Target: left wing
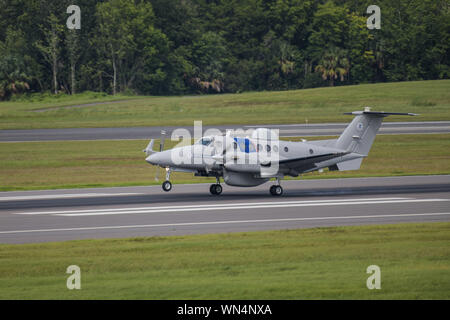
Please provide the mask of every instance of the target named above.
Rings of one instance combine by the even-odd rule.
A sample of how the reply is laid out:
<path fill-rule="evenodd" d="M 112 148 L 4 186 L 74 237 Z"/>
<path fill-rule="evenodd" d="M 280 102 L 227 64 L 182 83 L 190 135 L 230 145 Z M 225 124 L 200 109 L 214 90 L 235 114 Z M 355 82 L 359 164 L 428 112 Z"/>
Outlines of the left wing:
<path fill-rule="evenodd" d="M 279 166 L 291 169 L 294 169 L 300 172 L 315 168 L 317 163 L 332 159 L 340 157 L 350 153 L 351 152 L 333 152 L 335 153 L 330 153 L 318 155 L 304 157 L 288 159 L 280 160 L 279 162 Z"/>

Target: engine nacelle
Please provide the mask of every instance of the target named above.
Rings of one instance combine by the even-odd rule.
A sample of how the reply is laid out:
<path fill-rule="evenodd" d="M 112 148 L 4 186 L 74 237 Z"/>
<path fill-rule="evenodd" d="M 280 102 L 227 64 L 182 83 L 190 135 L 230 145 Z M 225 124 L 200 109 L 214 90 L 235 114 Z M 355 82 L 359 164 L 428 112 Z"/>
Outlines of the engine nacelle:
<path fill-rule="evenodd" d="M 232 186 L 249 187 L 257 186 L 262 184 L 268 181 L 270 179 L 266 178 L 256 178 L 255 179 L 254 174 L 249 173 L 235 172 L 224 169 L 223 175 L 224 179 L 224 182 L 228 185 Z"/>

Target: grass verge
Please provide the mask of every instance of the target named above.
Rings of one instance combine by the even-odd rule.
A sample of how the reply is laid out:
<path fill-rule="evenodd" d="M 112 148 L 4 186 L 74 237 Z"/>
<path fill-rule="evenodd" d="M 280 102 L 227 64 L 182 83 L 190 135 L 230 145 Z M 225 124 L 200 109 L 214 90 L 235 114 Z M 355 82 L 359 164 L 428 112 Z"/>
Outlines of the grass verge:
<path fill-rule="evenodd" d="M 225 234 L 104 240 L 88 240 L 38 244 L 14 245 L 0 245 L 0 299 L 450 299 L 450 223 L 423 223 L 419 224 L 406 224 L 321 228 Z M 65 268 L 74 264 L 81 268 L 81 290 L 67 290 Z M 368 290 L 366 286 L 366 268 L 370 265 L 378 265 L 381 270 L 381 290 Z"/>
<path fill-rule="evenodd" d="M 158 184 L 154 179 L 157 169 L 145 162 L 145 156 L 142 151 L 149 141 L 137 140 L 127 141 L 76 141 L 34 142 L 0 143 L 0 191 L 66 188 L 124 186 Z M 313 173 L 305 174 L 300 178 L 333 178 L 383 176 L 444 174 L 450 174 L 450 134 L 431 134 L 429 135 L 381 135 L 377 137 L 368 158 L 364 160 L 361 169 L 357 171 Z M 185 183 L 214 182 L 214 178 L 200 178 L 188 173 L 172 173 L 171 180 L 175 183 Z M 164 178 L 164 171 L 160 169 L 160 180 Z M 173 143 L 167 141 L 167 148 L 173 147 Z"/>
<path fill-rule="evenodd" d="M 203 95 L 198 96 L 146 97 L 104 96 L 100 94 L 90 93 L 69 97 L 65 96 L 32 101 L 0 102 L 0 129 L 64 128 L 77 127 L 103 127 L 192 125 L 194 120 L 202 120 L 204 125 L 235 124 L 303 123 L 338 122 L 348 122 L 348 117 L 341 113 L 362 109 L 365 106 L 372 106 L 375 110 L 397 112 L 412 112 L 422 114 L 416 118 L 389 117 L 388 121 L 415 121 L 450 120 L 450 80 L 425 81 L 371 84 L 350 86 L 271 92 L 253 92 L 237 94 Z M 88 107 L 69 108 L 65 106 L 86 103 L 111 101 L 123 99 L 127 101 L 93 105 Z M 43 109 L 47 111 L 35 112 Z"/>

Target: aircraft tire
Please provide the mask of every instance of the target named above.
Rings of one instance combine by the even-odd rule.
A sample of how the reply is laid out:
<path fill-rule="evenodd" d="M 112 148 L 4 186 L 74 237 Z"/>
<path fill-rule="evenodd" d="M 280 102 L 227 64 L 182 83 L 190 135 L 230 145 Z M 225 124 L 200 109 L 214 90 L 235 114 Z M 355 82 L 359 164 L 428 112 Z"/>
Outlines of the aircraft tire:
<path fill-rule="evenodd" d="M 217 194 L 215 192 L 215 184 L 212 184 L 210 187 L 210 193 L 213 195 Z"/>
<path fill-rule="evenodd" d="M 223 189 L 222 190 L 222 186 L 219 184 L 212 184 L 210 187 L 210 193 L 214 195 L 219 195 L 221 194 Z"/>
<path fill-rule="evenodd" d="M 164 181 L 162 185 L 162 189 L 166 192 L 167 192 L 171 191 L 172 187 L 172 185 L 170 181 Z"/>
<path fill-rule="evenodd" d="M 220 195 L 222 193 L 223 189 L 221 185 L 220 184 L 216 184 L 215 187 L 215 193 L 216 195 Z"/>
<path fill-rule="evenodd" d="M 270 187 L 270 191 L 271 195 L 276 196 L 281 196 L 283 193 L 283 188 L 279 185 L 274 185 Z"/>

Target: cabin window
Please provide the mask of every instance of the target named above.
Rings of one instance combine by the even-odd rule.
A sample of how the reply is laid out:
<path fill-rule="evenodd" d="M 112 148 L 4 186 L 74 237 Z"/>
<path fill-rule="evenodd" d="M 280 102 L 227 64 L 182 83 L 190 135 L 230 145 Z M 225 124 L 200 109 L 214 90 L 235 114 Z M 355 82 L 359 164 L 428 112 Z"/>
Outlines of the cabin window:
<path fill-rule="evenodd" d="M 240 150 L 245 152 L 246 146 L 244 138 L 243 140 L 242 138 L 239 142 L 239 144 Z"/>
<path fill-rule="evenodd" d="M 248 140 L 246 141 L 249 141 L 248 146 L 248 152 L 256 152 L 256 150 L 254 144 L 250 141 Z"/>
<path fill-rule="evenodd" d="M 287 153 L 289 150 L 287 146 L 285 146 L 284 149 L 285 152 Z"/>

